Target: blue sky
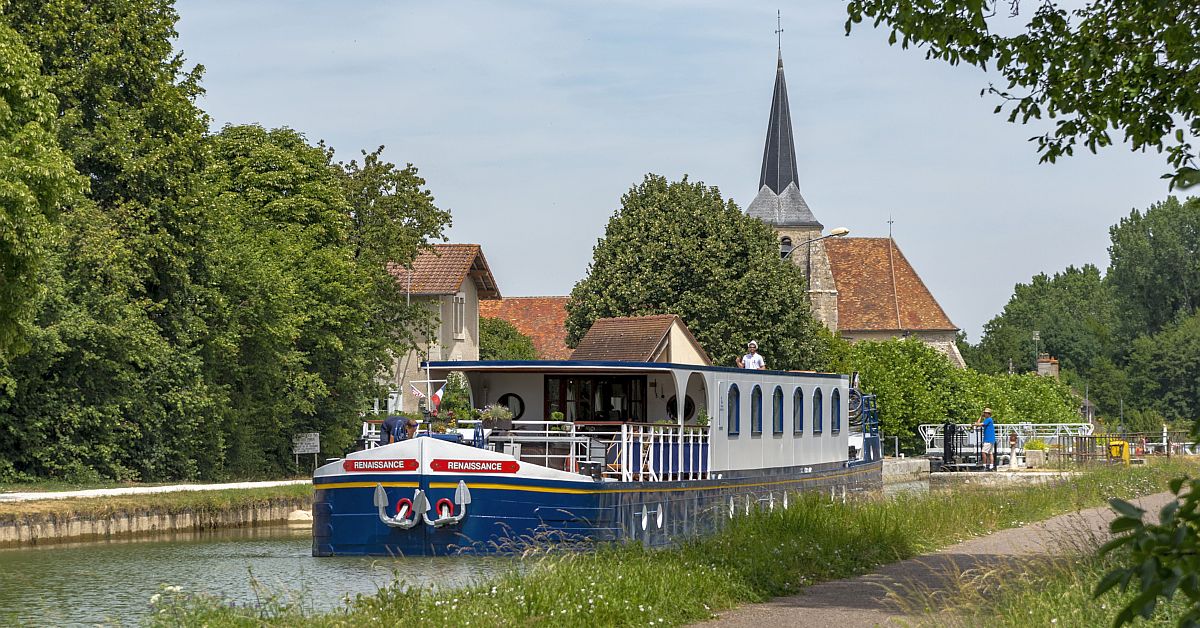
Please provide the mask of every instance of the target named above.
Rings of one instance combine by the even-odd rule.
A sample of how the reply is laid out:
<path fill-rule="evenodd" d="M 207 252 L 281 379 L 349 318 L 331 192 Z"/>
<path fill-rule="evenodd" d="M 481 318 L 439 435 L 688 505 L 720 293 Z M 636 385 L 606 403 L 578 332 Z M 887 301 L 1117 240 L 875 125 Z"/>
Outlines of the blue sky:
<path fill-rule="evenodd" d="M 847 226 L 855 236 L 885 236 L 892 217 L 896 241 L 955 323 L 977 342 L 982 325 L 1004 307 L 1015 283 L 1074 264 L 1107 265 L 1108 227 L 1125 214 L 1166 198 L 1165 161 L 1156 154 L 1131 153 L 1125 146 L 1041 166 L 1028 139 L 1045 128 L 1011 125 L 991 113 L 996 101 L 979 93 L 996 75 L 924 60 L 923 52 L 886 46 L 887 33 L 864 28 L 845 37 L 843 2 L 761 3 L 670 0 L 659 2 L 356 2 L 179 0 L 179 46 L 189 63 L 206 66 L 202 105 L 217 126 L 244 123 L 291 127 L 335 147 L 341 160 L 384 144 L 388 160 L 417 165 L 440 205 L 454 213 L 451 241 L 481 243 L 505 296 L 566 294 L 587 269 L 593 248 L 624 192 L 647 172 L 705 181 L 745 207 L 756 192 L 775 67 L 775 13 L 783 9 L 783 47 L 803 195 L 825 227 Z"/>

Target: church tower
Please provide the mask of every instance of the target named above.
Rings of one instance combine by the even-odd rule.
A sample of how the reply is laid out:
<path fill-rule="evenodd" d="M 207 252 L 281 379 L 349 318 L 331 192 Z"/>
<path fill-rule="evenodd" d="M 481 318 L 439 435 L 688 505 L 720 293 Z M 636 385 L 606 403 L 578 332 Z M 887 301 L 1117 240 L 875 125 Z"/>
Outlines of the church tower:
<path fill-rule="evenodd" d="M 827 241 L 811 242 L 822 235 L 823 225 L 817 220 L 799 190 L 795 149 L 781 52 L 777 62 L 777 71 L 766 138 L 758 193 L 747 209 L 747 213 L 771 226 L 779 237 L 781 255 L 788 257 L 803 269 L 809 283 L 808 290 L 814 316 L 833 332 L 838 331 L 838 312 L 837 293 L 825 245 Z"/>

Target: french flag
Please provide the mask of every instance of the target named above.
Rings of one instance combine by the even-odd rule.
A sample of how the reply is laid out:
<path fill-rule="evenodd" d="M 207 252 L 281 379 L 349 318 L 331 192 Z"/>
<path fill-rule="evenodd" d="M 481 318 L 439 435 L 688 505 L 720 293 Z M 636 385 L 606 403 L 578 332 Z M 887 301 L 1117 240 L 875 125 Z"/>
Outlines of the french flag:
<path fill-rule="evenodd" d="M 445 384 L 444 384 L 434 393 L 432 395 L 430 399 L 430 406 L 432 414 L 436 416 L 444 394 Z"/>

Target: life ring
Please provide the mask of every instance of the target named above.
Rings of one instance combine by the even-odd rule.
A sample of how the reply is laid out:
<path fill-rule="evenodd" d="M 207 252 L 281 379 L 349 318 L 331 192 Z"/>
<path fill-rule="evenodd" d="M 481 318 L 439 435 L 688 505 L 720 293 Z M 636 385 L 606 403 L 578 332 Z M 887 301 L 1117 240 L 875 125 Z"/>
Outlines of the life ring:
<path fill-rule="evenodd" d="M 454 515 L 454 504 L 449 498 L 442 498 L 436 502 L 435 511 L 439 517 L 448 517 Z"/>
<path fill-rule="evenodd" d="M 400 516 L 405 506 L 408 508 L 408 513 L 404 514 L 404 518 L 408 518 L 406 517 L 413 512 L 413 506 L 411 500 L 407 498 L 402 498 L 397 501 L 396 506 L 396 515 Z"/>

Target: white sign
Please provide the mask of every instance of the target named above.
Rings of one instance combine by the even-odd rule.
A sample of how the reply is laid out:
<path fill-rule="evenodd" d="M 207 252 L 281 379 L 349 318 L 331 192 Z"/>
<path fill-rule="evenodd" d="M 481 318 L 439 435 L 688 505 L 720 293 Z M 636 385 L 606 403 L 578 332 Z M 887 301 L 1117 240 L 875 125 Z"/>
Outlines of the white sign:
<path fill-rule="evenodd" d="M 293 435 L 293 452 L 295 455 L 306 454 L 316 454 L 320 452 L 320 435 L 317 431 L 312 433 L 301 433 Z"/>

